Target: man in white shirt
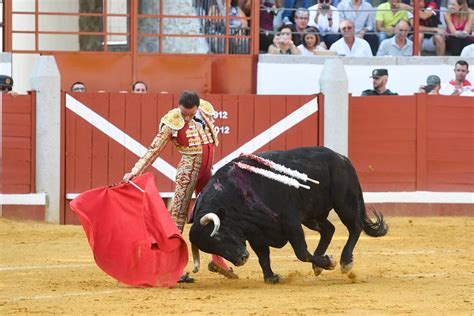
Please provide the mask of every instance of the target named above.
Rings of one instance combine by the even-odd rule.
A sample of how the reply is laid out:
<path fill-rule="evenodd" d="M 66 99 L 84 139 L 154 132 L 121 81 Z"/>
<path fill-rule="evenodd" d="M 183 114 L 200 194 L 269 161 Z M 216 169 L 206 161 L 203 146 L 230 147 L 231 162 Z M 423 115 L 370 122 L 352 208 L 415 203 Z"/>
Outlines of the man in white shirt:
<path fill-rule="evenodd" d="M 440 94 L 445 95 L 454 95 L 471 96 L 473 88 L 471 84 L 466 78 L 469 71 L 469 64 L 464 60 L 460 60 L 456 62 L 454 70 L 455 74 L 455 79 L 452 80 L 440 90 Z"/>
<path fill-rule="evenodd" d="M 468 45 L 464 47 L 461 53 L 460 57 L 469 58 L 473 58 L 474 56 L 474 43 L 469 45 Z"/>
<path fill-rule="evenodd" d="M 371 47 L 373 55 L 376 55 L 379 45 L 379 41 L 377 36 L 374 32 L 375 19 L 375 10 L 370 3 L 363 0 L 346 0 L 340 2 L 337 5 L 337 9 L 340 14 L 340 20 L 350 20 L 354 22 L 355 32 L 355 36 L 365 39 Z"/>
<path fill-rule="evenodd" d="M 336 52 L 338 56 L 359 57 L 373 57 L 372 52 L 370 46 L 367 41 L 358 37 L 354 36 L 354 23 L 349 20 L 343 20 L 340 25 L 340 29 L 343 37 L 334 43 L 330 48 L 330 50 Z"/>
<path fill-rule="evenodd" d="M 330 5 L 331 0 L 318 0 L 318 4 L 315 5 L 308 8 L 309 12 L 310 12 L 308 25 L 310 26 L 317 27 L 321 39 L 326 45 L 326 47 L 329 47 L 336 41 L 340 38 L 339 28 L 340 20 L 340 15 L 336 7 Z"/>
<path fill-rule="evenodd" d="M 407 21 L 403 20 L 399 20 L 395 27 L 395 35 L 391 38 L 383 40 L 381 43 L 376 56 L 413 56 L 413 42 L 407 38 L 408 33 L 410 30 L 410 26 Z"/>

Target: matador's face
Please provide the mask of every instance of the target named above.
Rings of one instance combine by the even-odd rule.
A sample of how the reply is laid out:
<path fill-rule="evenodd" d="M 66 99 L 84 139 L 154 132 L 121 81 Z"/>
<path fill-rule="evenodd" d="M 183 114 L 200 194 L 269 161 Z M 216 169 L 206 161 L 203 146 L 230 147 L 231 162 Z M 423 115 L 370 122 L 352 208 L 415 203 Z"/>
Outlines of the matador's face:
<path fill-rule="evenodd" d="M 198 106 L 194 106 L 191 108 L 187 108 L 181 105 L 179 105 L 179 107 L 180 111 L 183 116 L 184 119 L 187 123 L 191 121 L 194 116 L 195 116 L 198 109 Z"/>

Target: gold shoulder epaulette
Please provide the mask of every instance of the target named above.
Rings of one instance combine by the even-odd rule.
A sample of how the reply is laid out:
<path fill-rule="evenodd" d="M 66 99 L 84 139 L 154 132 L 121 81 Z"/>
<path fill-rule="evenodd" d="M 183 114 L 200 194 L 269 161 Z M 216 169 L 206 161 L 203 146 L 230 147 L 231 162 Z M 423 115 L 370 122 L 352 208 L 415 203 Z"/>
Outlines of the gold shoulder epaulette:
<path fill-rule="evenodd" d="M 183 127 L 185 123 L 184 119 L 181 114 L 180 110 L 177 108 L 170 110 L 166 115 L 162 117 L 161 122 L 163 124 L 164 124 L 174 130 L 179 130 Z"/>
<path fill-rule="evenodd" d="M 200 104 L 199 109 L 200 107 L 201 111 L 208 115 L 212 116 L 213 115 L 215 111 L 211 103 L 210 102 L 203 99 L 200 99 Z"/>

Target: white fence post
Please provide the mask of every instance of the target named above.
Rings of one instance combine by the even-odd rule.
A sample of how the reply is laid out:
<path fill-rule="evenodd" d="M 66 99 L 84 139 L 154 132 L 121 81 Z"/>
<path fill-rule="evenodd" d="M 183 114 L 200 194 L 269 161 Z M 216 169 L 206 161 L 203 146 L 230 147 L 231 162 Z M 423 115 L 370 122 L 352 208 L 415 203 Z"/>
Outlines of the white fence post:
<path fill-rule="evenodd" d="M 327 58 L 326 60 L 319 80 L 320 90 L 324 95 L 324 146 L 329 148 L 343 155 L 348 156 L 348 79 L 342 62 L 340 58 Z"/>
<path fill-rule="evenodd" d="M 36 91 L 36 190 L 47 194 L 45 221 L 56 223 L 60 223 L 60 187 L 61 181 L 60 177 L 61 145 L 61 121 L 60 74 L 54 56 L 40 56 L 36 59 L 30 79 L 32 89 Z"/>

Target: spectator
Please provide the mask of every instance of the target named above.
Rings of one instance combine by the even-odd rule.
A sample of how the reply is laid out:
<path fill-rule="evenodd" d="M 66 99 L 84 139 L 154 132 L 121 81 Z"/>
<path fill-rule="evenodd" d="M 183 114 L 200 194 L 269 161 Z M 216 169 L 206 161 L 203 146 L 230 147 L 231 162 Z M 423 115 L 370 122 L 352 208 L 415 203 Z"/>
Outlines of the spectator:
<path fill-rule="evenodd" d="M 422 86 L 420 86 L 419 93 L 426 93 L 432 95 L 438 95 L 441 88 L 441 80 L 439 76 L 435 75 L 432 75 L 428 76 L 426 81 L 426 85 Z"/>
<path fill-rule="evenodd" d="M 449 0 L 449 11 L 444 13 L 444 17 L 446 25 L 446 30 L 447 36 L 446 43 L 446 47 L 452 55 L 459 56 L 463 48 L 471 43 L 471 39 L 469 36 L 472 30 L 472 25 L 474 21 L 474 14 L 471 15 L 466 0 Z"/>
<path fill-rule="evenodd" d="M 413 52 L 413 42 L 407 38 L 408 34 L 410 30 L 410 26 L 408 22 L 404 20 L 399 20 L 395 27 L 395 36 L 384 40 L 382 42 L 377 53 L 377 56 L 412 56 Z"/>
<path fill-rule="evenodd" d="M 232 28 L 236 28 L 241 27 L 245 28 L 248 27 L 248 23 L 247 16 L 241 8 L 238 0 L 230 0 L 230 10 L 229 14 L 230 18 L 229 25 Z M 227 16 L 226 11 L 227 7 L 226 4 L 226 0 L 216 0 L 210 2 L 213 3 L 209 6 L 208 13 L 209 16 Z"/>
<path fill-rule="evenodd" d="M 229 17 L 230 15 L 230 20 L 229 24 L 231 28 L 248 28 L 249 24 L 248 23 L 247 17 L 244 12 L 239 5 L 238 0 L 231 0 Z"/>
<path fill-rule="evenodd" d="M 71 85 L 71 92 L 86 92 L 86 88 L 84 83 L 79 81 L 75 82 Z"/>
<path fill-rule="evenodd" d="M 309 16 L 309 10 L 305 8 L 298 8 L 295 13 L 295 23 L 294 25 L 290 25 L 292 32 L 292 39 L 295 45 L 297 46 L 301 44 L 302 42 L 302 38 L 304 30 L 308 28 Z M 319 34 L 319 29 L 316 28 L 318 32 Z"/>
<path fill-rule="evenodd" d="M 373 56 L 371 51 L 370 46 L 367 41 L 358 37 L 354 36 L 354 25 L 352 21 L 348 20 L 343 20 L 340 25 L 341 32 L 343 37 L 337 41 L 330 47 L 330 51 L 333 51 L 337 53 L 337 55 L 343 56 L 354 57 L 369 57 Z"/>
<path fill-rule="evenodd" d="M 2 94 L 5 93 L 12 93 L 13 81 L 13 79 L 9 76 L 4 75 L 0 75 L 0 90 Z"/>
<path fill-rule="evenodd" d="M 301 55 L 309 56 L 313 56 L 318 51 L 326 51 L 326 49 L 320 46 L 320 38 L 317 33 L 316 29 L 312 28 L 309 28 L 304 31 L 303 37 L 302 44 L 296 48 L 300 51 Z"/>
<path fill-rule="evenodd" d="M 132 92 L 135 93 L 147 93 L 147 86 L 144 82 L 140 81 L 136 81 L 132 86 Z"/>
<path fill-rule="evenodd" d="M 440 90 L 440 94 L 445 95 L 460 95 L 471 90 L 472 86 L 470 82 L 465 78 L 469 72 L 469 64 L 464 60 L 460 60 L 456 62 L 454 70 L 455 74 L 455 79 L 452 80 L 445 86 Z"/>
<path fill-rule="evenodd" d="M 430 51 L 436 51 L 436 56 L 445 56 L 446 43 L 444 33 L 445 35 L 445 29 L 438 27 L 439 21 L 438 13 L 439 9 L 437 3 L 433 0 L 418 0 L 420 8 L 419 16 L 420 18 L 419 22 L 420 26 L 419 28 L 420 32 L 419 38 L 421 50 Z M 410 21 L 413 26 L 413 14 L 409 14 L 411 15 Z"/>
<path fill-rule="evenodd" d="M 318 0 L 319 3 L 315 5 L 308 8 L 310 13 L 309 17 L 309 21 L 308 25 L 317 27 L 319 31 L 320 38 L 325 42 L 326 47 L 330 47 L 334 42 L 338 40 L 341 36 L 339 32 L 340 18 L 339 13 L 336 7 L 330 5 L 331 0 Z"/>
<path fill-rule="evenodd" d="M 349 20 L 354 23 L 355 31 L 355 36 L 365 39 L 370 45 L 373 55 L 376 55 L 379 45 L 378 36 L 374 33 L 374 19 L 375 11 L 371 4 L 363 0 L 352 0 L 350 1 L 343 1 L 338 4 L 337 8 L 340 13 L 340 20 Z"/>
<path fill-rule="evenodd" d="M 368 96 L 389 95 L 399 95 L 396 93 L 392 92 L 388 89 L 386 87 L 388 79 L 388 70 L 386 69 L 375 69 L 372 71 L 373 85 L 373 90 L 368 89 L 362 92 L 362 96 Z"/>
<path fill-rule="evenodd" d="M 268 53 L 271 54 L 281 54 L 296 55 L 300 54 L 300 52 L 292 40 L 292 34 L 290 25 L 282 25 L 279 31 L 275 37 L 274 36 L 273 44 L 269 46 Z"/>
<path fill-rule="evenodd" d="M 282 16 L 284 25 L 285 24 L 291 24 L 291 22 L 290 18 L 292 14 L 293 10 L 295 6 L 296 0 L 284 0 L 284 4 L 283 5 L 285 9 Z M 301 0 L 301 7 L 303 7 L 295 11 L 295 23 L 296 21 L 296 17 L 297 11 L 303 8 L 307 9 L 310 5 L 311 4 L 310 0 Z"/>
<path fill-rule="evenodd" d="M 464 47 L 462 51 L 460 56 L 466 58 L 473 58 L 474 56 L 474 44 L 470 44 L 470 45 Z"/>
<path fill-rule="evenodd" d="M 403 20 L 408 20 L 408 10 L 412 10 L 411 6 L 400 2 L 400 0 L 388 0 L 390 1 L 381 4 L 377 7 L 376 18 L 376 29 L 380 44 L 384 39 L 393 36 L 394 32 L 394 27 L 398 21 Z"/>
<path fill-rule="evenodd" d="M 238 0 L 238 5 L 242 11 L 243 11 L 246 16 L 250 16 L 251 14 L 252 1 L 250 0 Z"/>
<path fill-rule="evenodd" d="M 277 10 L 281 7 L 282 0 L 260 0 L 260 27 L 259 44 L 259 48 L 261 52 L 267 52 L 268 48 L 271 44 L 273 40 L 274 36 L 273 35 L 275 16 L 277 14 Z"/>

